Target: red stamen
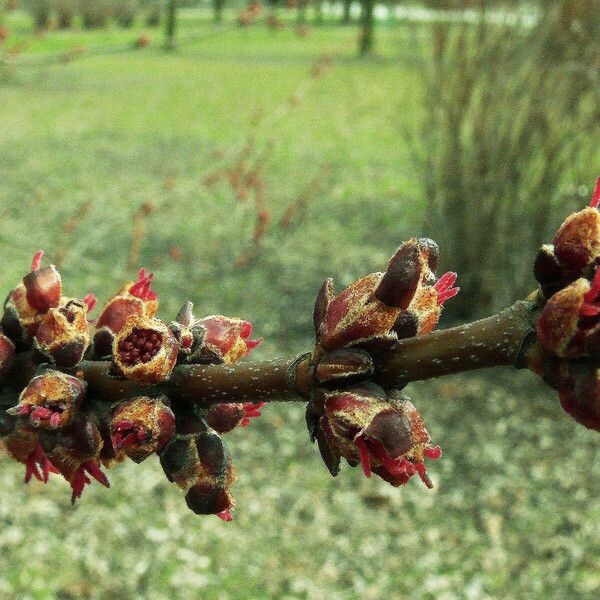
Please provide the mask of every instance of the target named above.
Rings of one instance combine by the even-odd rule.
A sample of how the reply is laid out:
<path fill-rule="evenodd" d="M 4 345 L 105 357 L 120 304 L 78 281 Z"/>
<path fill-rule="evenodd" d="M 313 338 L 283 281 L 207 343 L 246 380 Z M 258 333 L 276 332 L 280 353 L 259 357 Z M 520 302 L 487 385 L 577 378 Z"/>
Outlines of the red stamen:
<path fill-rule="evenodd" d="M 584 303 L 591 303 L 597 300 L 598 296 L 600 293 L 600 269 L 598 269 L 595 274 L 591 284 L 590 290 L 584 294 Z"/>
<path fill-rule="evenodd" d="M 250 419 L 261 416 L 261 413 L 259 409 L 263 407 L 266 403 L 264 402 L 257 403 L 245 403 L 243 406 L 244 412 L 244 416 L 241 422 L 241 427 L 246 427 L 250 424 Z"/>
<path fill-rule="evenodd" d="M 600 307 L 589 303 L 585 303 L 579 308 L 579 313 L 581 316 L 592 317 L 597 316 L 600 312 Z"/>
<path fill-rule="evenodd" d="M 440 447 L 438 446 L 437 446 L 429 448 L 425 448 L 424 452 L 424 456 L 427 458 L 434 460 L 440 459 L 442 455 L 442 451 Z"/>
<path fill-rule="evenodd" d="M 58 469 L 53 465 L 46 456 L 38 441 L 35 449 L 31 452 L 26 461 L 26 465 L 25 484 L 30 481 L 32 476 L 42 482 L 47 483 L 48 479 L 49 473 L 59 473 Z M 39 472 L 38 467 L 41 467 L 42 473 Z"/>
<path fill-rule="evenodd" d="M 415 466 L 417 472 L 420 478 L 426 486 L 429 489 L 433 488 L 433 484 L 427 474 L 425 465 L 421 462 L 417 462 L 414 466 Z"/>
<path fill-rule="evenodd" d="M 140 268 L 138 276 L 138 281 L 130 288 L 129 293 L 143 300 L 157 300 L 157 295 L 151 288 L 151 282 L 154 277 L 153 272 L 146 276 L 145 268 Z"/>
<path fill-rule="evenodd" d="M 261 344 L 264 340 L 263 338 L 259 338 L 255 340 L 245 339 L 246 343 L 248 351 L 249 351 Z"/>
<path fill-rule="evenodd" d="M 439 306 L 447 300 L 455 296 L 460 291 L 460 287 L 452 287 L 457 278 L 457 274 L 453 272 L 447 272 L 441 276 L 437 282 L 433 286 L 437 293 L 437 302 Z"/>
<path fill-rule="evenodd" d="M 370 457 L 368 449 L 363 438 L 359 434 L 354 441 L 359 451 L 360 457 L 361 466 L 364 474 L 367 478 L 371 478 L 371 468 Z"/>
<path fill-rule="evenodd" d="M 83 298 L 83 302 L 87 305 L 88 309 L 88 313 L 92 311 L 97 303 L 97 299 L 94 294 L 90 293 Z"/>
<path fill-rule="evenodd" d="M 110 487 L 110 483 L 98 464 L 95 461 L 91 460 L 83 463 L 82 467 L 95 479 L 104 486 L 108 488 Z"/>
<path fill-rule="evenodd" d="M 46 420 L 53 416 L 53 411 L 45 407 L 38 406 L 31 412 L 30 417 L 33 420 Z"/>
<path fill-rule="evenodd" d="M 34 254 L 32 262 L 32 268 L 31 266 L 32 271 L 35 271 L 39 269 L 41 265 L 41 261 L 43 256 L 44 256 L 44 252 L 45 251 L 41 250 Z"/>
<path fill-rule="evenodd" d="M 230 522 L 233 521 L 233 517 L 230 512 L 229 509 L 228 509 L 221 512 L 217 513 L 216 514 L 217 517 L 226 522 Z"/>
<path fill-rule="evenodd" d="M 240 327 L 240 334 L 243 339 L 245 339 L 249 337 L 252 333 L 253 329 L 253 327 L 251 323 L 247 321 L 242 321 Z"/>
<path fill-rule="evenodd" d="M 595 188 L 589 206 L 593 208 L 597 208 L 600 203 L 600 176 L 596 181 Z"/>

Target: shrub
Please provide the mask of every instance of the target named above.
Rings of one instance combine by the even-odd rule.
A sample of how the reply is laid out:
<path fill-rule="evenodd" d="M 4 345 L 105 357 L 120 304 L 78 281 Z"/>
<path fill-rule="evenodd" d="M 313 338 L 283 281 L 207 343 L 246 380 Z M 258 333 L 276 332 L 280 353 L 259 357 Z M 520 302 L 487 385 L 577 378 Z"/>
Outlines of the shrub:
<path fill-rule="evenodd" d="M 29 0 L 28 5 L 28 10 L 32 16 L 36 29 L 47 29 L 50 19 L 52 6 L 50 0 Z"/>
<path fill-rule="evenodd" d="M 56 0 L 55 7 L 57 18 L 57 26 L 62 29 L 70 28 L 73 24 L 74 19 L 77 11 L 75 0 Z"/>
<path fill-rule="evenodd" d="M 134 23 L 136 15 L 137 7 L 135 0 L 118 0 L 114 9 L 114 17 L 116 21 L 122 28 L 130 28 Z"/>
<path fill-rule="evenodd" d="M 87 29 L 91 29 L 100 28 L 105 26 L 110 16 L 110 6 L 107 0 L 80 0 L 79 6 L 83 27 Z"/>
<path fill-rule="evenodd" d="M 160 2 L 152 2 L 148 7 L 146 13 L 146 25 L 149 27 L 158 27 L 162 21 L 163 13 L 163 4 Z"/>

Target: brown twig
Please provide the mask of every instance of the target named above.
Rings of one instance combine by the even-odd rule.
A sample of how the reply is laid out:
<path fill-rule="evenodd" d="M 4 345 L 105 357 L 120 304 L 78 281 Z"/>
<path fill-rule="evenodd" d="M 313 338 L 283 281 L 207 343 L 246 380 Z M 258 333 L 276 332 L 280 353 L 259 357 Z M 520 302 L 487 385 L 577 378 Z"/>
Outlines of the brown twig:
<path fill-rule="evenodd" d="M 309 353 L 296 358 L 272 360 L 260 362 L 242 362 L 231 366 L 217 365 L 181 365 L 176 367 L 169 380 L 157 386 L 144 386 L 109 375 L 110 363 L 106 361 L 84 361 L 73 371 L 87 381 L 92 402 L 117 402 L 138 394 L 165 394 L 172 399 L 192 403 L 204 407 L 219 403 L 289 401 L 306 401 L 313 384 Z M 520 301 L 501 313 L 485 319 L 423 336 L 400 341 L 384 354 L 374 355 L 375 373 L 373 380 L 386 388 L 401 387 L 412 381 L 427 379 L 471 370 L 501 366 L 523 367 L 527 341 L 534 332 L 536 306 L 532 302 Z M 17 393 L 26 385 L 37 367 L 28 351 L 17 354 L 13 368 L 7 380 Z"/>
<path fill-rule="evenodd" d="M 80 205 L 69 219 L 63 223 L 62 228 L 63 236 L 61 236 L 61 245 L 56 252 L 54 263 L 58 269 L 62 265 L 67 255 L 69 247 L 68 238 L 71 236 L 87 217 L 91 211 L 93 204 L 91 201 L 86 201 Z"/>

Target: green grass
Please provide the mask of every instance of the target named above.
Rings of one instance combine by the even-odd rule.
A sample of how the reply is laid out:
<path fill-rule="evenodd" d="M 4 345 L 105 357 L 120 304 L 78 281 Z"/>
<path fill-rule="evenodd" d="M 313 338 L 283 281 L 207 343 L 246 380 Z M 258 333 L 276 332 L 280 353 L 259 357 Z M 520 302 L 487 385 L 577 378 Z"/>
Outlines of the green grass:
<path fill-rule="evenodd" d="M 312 300 L 324 276 L 333 275 L 339 289 L 360 275 L 380 268 L 402 238 L 427 233 L 422 217 L 423 201 L 407 131 L 420 115 L 418 58 L 410 30 L 389 28 L 379 31 L 380 56 L 367 62 L 353 58 L 356 29 L 315 29 L 308 39 L 300 39 L 290 30 L 275 33 L 259 28 L 232 31 L 184 45 L 176 54 L 164 55 L 157 48 L 117 55 L 83 57 L 67 65 L 16 68 L 0 86 L 0 257 L 0 289 L 10 290 L 24 273 L 34 251 L 44 247 L 51 258 L 68 246 L 62 269 L 68 293 L 80 295 L 92 291 L 104 299 L 133 271 L 127 265 L 133 214 L 148 199 L 155 204 L 141 249 L 140 263 L 153 267 L 164 318 L 170 318 L 186 298 L 194 299 L 198 315 L 219 312 L 247 317 L 266 340 L 256 358 L 309 348 Z M 8 599 L 311 599 L 379 599 L 596 598 L 600 588 L 599 464 L 596 435 L 577 427 L 562 414 L 553 395 L 526 375 L 457 377 L 413 386 L 409 391 L 446 455 L 429 469 L 436 486 L 431 492 L 416 482 L 397 490 L 346 467 L 336 480 L 330 478 L 304 432 L 302 406 L 268 406 L 261 419 L 227 437 L 239 475 L 234 489 L 239 505 L 233 524 L 190 514 L 178 490 L 166 481 L 156 460 L 123 465 L 111 472 L 111 491 L 93 484 L 73 510 L 66 484 L 55 477 L 48 486 L 22 484 L 22 469 L 4 457 L 0 459 L 0 597 Z M 274 144 L 264 171 L 268 203 L 275 221 L 326 161 L 330 166 L 318 191 L 291 230 L 272 229 L 254 261 L 238 269 L 233 262 L 248 246 L 253 226 L 251 204 L 239 202 L 225 182 L 207 189 L 201 178 L 221 163 L 213 155 L 240 148 L 256 110 L 270 115 L 308 81 L 311 65 L 324 51 L 334 56 L 331 71 L 311 85 L 301 103 L 274 125 L 258 128 L 257 147 Z M 70 43 L 101 43 L 102 32 L 51 35 L 35 42 L 40 53 L 68 48 Z M 87 201 L 92 209 L 71 234 L 63 232 L 63 224 Z M 169 258 L 172 246 L 181 248 L 181 260 Z M 175 185 L 166 191 L 164 181 L 172 176 Z"/>

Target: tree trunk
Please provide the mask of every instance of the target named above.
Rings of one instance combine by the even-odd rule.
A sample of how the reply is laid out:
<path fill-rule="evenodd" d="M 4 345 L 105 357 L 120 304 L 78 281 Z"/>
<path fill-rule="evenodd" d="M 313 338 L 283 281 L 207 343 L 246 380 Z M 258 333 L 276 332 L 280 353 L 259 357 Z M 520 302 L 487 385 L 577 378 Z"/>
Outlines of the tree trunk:
<path fill-rule="evenodd" d="M 166 37 L 165 46 L 167 50 L 173 50 L 175 47 L 176 21 L 177 13 L 177 0 L 168 0 L 167 14 L 166 27 Z"/>
<path fill-rule="evenodd" d="M 343 5 L 343 13 L 342 22 L 345 26 L 346 25 L 350 24 L 351 20 L 351 10 L 352 0 L 344 0 Z"/>
<path fill-rule="evenodd" d="M 372 53 L 373 47 L 374 7 L 374 0 L 363 0 L 361 14 L 362 28 L 359 45 L 359 52 L 362 57 L 371 53 Z"/>
<path fill-rule="evenodd" d="M 224 0 L 213 0 L 214 18 L 215 22 L 217 23 L 221 23 L 223 19 Z"/>
<path fill-rule="evenodd" d="M 298 0 L 297 9 L 297 26 L 304 25 L 306 22 L 306 14 L 307 0 Z"/>

